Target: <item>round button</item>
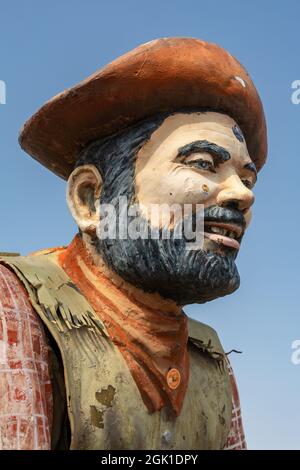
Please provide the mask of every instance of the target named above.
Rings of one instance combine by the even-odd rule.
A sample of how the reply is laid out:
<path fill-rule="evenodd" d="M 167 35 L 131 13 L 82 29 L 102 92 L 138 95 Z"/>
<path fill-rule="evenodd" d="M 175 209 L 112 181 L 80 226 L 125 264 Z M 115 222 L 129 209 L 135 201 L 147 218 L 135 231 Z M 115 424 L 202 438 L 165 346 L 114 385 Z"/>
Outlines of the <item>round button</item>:
<path fill-rule="evenodd" d="M 169 370 L 166 377 L 169 388 L 173 389 L 173 390 L 177 389 L 181 381 L 181 376 L 179 370 L 175 369 L 177 368 L 173 368 Z"/>

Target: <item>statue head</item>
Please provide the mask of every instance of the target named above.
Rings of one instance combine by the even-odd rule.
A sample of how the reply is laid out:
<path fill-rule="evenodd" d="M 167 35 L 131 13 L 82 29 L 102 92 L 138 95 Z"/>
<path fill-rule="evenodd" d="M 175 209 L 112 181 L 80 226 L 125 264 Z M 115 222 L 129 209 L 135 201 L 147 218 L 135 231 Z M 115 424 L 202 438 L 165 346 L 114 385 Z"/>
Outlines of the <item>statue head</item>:
<path fill-rule="evenodd" d="M 177 38 L 149 43 L 122 57 L 72 90 L 60 95 L 42 109 L 48 120 L 41 121 L 41 114 L 26 125 L 21 136 L 21 144 L 33 155 L 63 177 L 68 176 L 68 204 L 85 243 L 100 256 L 111 270 L 128 282 L 146 292 L 154 292 L 181 305 L 189 303 L 202 303 L 233 292 L 239 287 L 239 276 L 235 261 L 240 248 L 242 239 L 251 219 L 251 207 L 254 201 L 253 188 L 259 171 L 266 157 L 266 134 L 263 110 L 257 93 L 248 75 L 239 63 L 223 49 L 197 40 Z M 201 244 L 191 250 L 182 221 L 187 222 L 196 235 L 198 215 L 202 214 Z M 56 141 L 46 138 L 46 131 L 53 135 L 53 128 L 47 129 L 49 122 L 56 127 Z M 61 112 L 66 120 L 66 128 L 58 127 L 57 118 Z M 182 217 L 183 209 L 189 205 L 190 211 L 186 218 Z M 75 110 L 79 102 L 82 107 L 80 117 Z M 42 139 L 52 147 L 52 154 Z M 96 107 L 99 98 L 103 108 Z M 79 122 L 85 129 L 78 129 Z"/>
<path fill-rule="evenodd" d="M 239 277 L 235 262 L 243 235 L 251 217 L 251 209 L 254 199 L 252 189 L 256 180 L 256 169 L 249 155 L 244 137 L 236 122 L 227 115 L 215 112 L 183 111 L 147 119 L 111 138 L 94 142 L 83 150 L 68 183 L 68 204 L 82 234 L 89 235 L 84 239 L 93 246 L 111 269 L 127 281 L 147 292 L 156 292 L 181 304 L 207 301 L 233 292 L 239 285 Z M 174 237 L 176 211 L 180 211 L 185 205 L 190 205 L 192 219 L 194 214 L 193 208 L 204 205 L 204 236 L 203 243 L 199 248 L 189 249 L 189 241 L 184 237 Z M 133 238 L 129 230 L 122 237 L 122 228 L 134 224 Z M 107 224 L 108 232 L 104 238 L 98 224 Z M 153 220 L 153 206 L 159 210 L 159 217 Z M 124 211 L 121 203 L 125 200 L 128 204 L 128 210 Z M 167 207 L 171 209 L 172 217 L 165 217 Z M 109 204 L 116 210 L 110 213 L 107 209 Z M 159 237 L 153 229 L 154 224 L 159 230 Z M 163 238 L 163 228 L 167 228 L 167 236 Z M 105 213 L 100 222 L 102 206 Z M 129 210 L 135 205 L 135 212 Z"/>

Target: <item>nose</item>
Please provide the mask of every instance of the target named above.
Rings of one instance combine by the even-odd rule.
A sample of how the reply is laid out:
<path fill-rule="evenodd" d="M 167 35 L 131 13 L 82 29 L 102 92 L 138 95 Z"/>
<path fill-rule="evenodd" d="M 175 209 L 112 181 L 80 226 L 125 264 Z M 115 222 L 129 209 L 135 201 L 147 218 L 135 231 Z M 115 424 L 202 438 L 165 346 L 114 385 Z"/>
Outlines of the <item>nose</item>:
<path fill-rule="evenodd" d="M 251 207 L 254 202 L 255 198 L 253 193 L 250 189 L 246 187 L 238 175 L 231 175 L 226 181 L 218 194 L 217 199 L 217 204 L 224 207 L 229 206 L 233 206 L 237 209 L 244 213 Z"/>

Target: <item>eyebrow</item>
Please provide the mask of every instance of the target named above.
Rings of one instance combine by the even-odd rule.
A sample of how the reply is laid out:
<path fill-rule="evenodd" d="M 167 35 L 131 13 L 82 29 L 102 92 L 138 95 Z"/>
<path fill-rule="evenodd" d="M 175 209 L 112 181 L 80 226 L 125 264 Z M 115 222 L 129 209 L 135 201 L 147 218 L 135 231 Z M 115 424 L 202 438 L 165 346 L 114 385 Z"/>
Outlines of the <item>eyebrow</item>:
<path fill-rule="evenodd" d="M 255 164 L 252 162 L 250 162 L 246 164 L 245 163 L 244 168 L 254 173 L 255 177 L 255 183 L 257 180 L 257 170 Z"/>
<path fill-rule="evenodd" d="M 192 154 L 199 152 L 207 152 L 211 154 L 215 159 L 217 163 L 223 163 L 229 160 L 231 157 L 230 153 L 224 148 L 214 143 L 210 142 L 206 140 L 198 140 L 200 141 L 195 141 L 188 144 L 178 149 L 177 157 L 186 157 Z"/>

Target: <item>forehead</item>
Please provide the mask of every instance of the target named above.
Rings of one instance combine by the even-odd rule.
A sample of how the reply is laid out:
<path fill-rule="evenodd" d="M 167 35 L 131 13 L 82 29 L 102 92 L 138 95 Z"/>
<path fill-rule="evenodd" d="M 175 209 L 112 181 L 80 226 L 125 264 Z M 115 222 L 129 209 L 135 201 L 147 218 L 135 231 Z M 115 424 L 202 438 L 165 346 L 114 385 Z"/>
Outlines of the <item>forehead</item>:
<path fill-rule="evenodd" d="M 249 156 L 245 140 L 238 136 L 233 130 L 235 126 L 239 129 L 237 123 L 230 117 L 224 114 L 213 112 L 195 112 L 191 113 L 177 113 L 167 117 L 158 129 L 154 132 L 149 140 L 139 153 L 141 158 L 163 152 L 165 152 L 171 155 L 184 145 L 199 140 L 206 140 L 222 147 L 229 151 L 232 157 L 240 157 L 245 160 L 249 161 Z"/>

